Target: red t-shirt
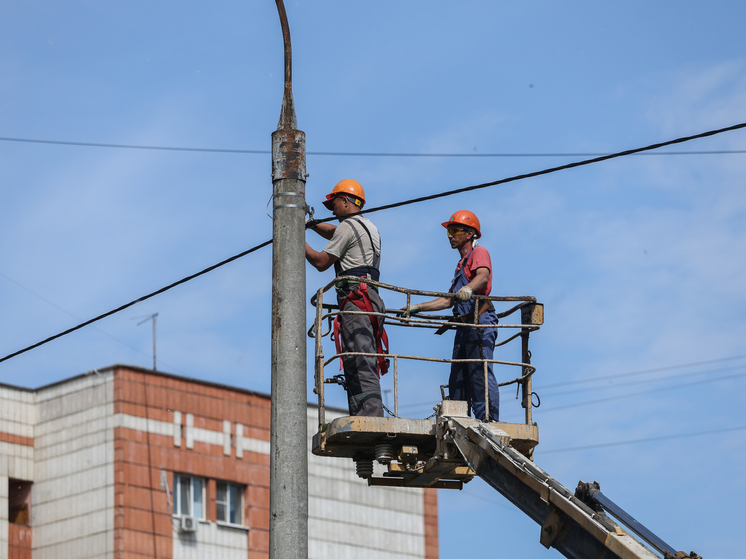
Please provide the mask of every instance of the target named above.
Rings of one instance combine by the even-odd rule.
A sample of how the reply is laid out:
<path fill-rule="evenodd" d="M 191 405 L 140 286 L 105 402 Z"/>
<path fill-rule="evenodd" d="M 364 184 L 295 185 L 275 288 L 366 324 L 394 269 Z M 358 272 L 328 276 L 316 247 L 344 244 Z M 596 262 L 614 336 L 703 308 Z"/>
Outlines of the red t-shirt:
<path fill-rule="evenodd" d="M 464 273 L 468 283 L 474 278 L 477 269 L 483 267 L 489 269 L 489 276 L 486 286 L 482 289 L 474 292 L 478 295 L 488 295 L 491 293 L 492 281 L 492 274 L 491 259 L 488 250 L 482 246 L 478 246 L 473 249 L 468 257 L 468 262 Z M 463 265 L 464 259 L 460 259 L 456 269 L 456 274 L 460 271 Z"/>

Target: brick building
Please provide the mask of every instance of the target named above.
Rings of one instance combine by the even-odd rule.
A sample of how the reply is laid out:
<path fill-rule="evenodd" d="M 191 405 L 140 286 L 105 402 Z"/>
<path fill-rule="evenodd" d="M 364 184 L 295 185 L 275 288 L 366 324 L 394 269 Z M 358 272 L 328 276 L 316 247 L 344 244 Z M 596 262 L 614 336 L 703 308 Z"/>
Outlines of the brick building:
<path fill-rule="evenodd" d="M 0 558 L 23 559 L 267 558 L 269 544 L 270 400 L 267 395 L 127 366 L 115 366 L 34 390 L 0 384 Z M 331 559 L 374 557 L 378 559 L 438 559 L 436 490 L 371 487 L 355 476 L 352 461 L 309 455 L 309 557 Z M 315 406 L 309 406 L 309 441 L 317 424 Z"/>

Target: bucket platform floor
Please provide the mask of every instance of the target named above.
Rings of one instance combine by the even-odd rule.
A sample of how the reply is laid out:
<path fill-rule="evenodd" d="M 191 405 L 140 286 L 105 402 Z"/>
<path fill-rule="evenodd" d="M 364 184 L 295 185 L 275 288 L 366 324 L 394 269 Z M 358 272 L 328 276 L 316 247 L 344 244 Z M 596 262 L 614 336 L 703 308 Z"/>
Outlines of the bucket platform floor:
<path fill-rule="evenodd" d="M 385 417 L 346 416 L 335 419 L 329 423 L 321 425 L 318 433 L 313 437 L 312 450 L 315 455 L 352 458 L 373 457 L 375 446 L 379 444 L 391 444 L 400 452 L 403 447 L 416 447 L 417 451 L 416 461 L 425 461 L 433 457 L 437 444 L 437 420 Z M 529 458 L 538 442 L 538 426 L 532 425 L 498 422 L 488 422 L 489 427 L 504 431 L 510 439 L 509 445 Z M 468 418 L 476 424 L 482 423 L 477 420 Z"/>

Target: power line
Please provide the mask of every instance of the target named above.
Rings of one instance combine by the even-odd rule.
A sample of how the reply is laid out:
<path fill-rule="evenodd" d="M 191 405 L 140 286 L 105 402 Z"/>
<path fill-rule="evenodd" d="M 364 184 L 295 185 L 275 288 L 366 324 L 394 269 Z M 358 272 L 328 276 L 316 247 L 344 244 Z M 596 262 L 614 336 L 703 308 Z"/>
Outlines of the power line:
<path fill-rule="evenodd" d="M 0 363 L 59 338 L 121 311 L 138 303 L 144 301 L 216 269 L 251 253 L 272 243 L 272 240 L 268 240 L 245 251 L 216 264 L 155 291 L 87 321 L 32 345 L 8 355 L 0 359 Z"/>
<path fill-rule="evenodd" d="M 683 378 L 718 373 L 726 371 L 739 370 L 745 369 L 743 364 L 702 371 L 693 371 L 654 378 L 648 378 L 613 384 L 603 386 L 576 388 L 557 392 L 549 391 L 549 395 L 554 398 L 558 396 L 576 395 L 582 392 L 598 392 L 610 390 L 616 390 L 627 387 L 647 384 L 660 383 L 673 380 L 679 381 Z M 534 391 L 539 392 L 546 397 L 546 393 L 542 388 Z M 650 391 L 663 390 L 663 388 L 659 388 Z"/>
<path fill-rule="evenodd" d="M 461 158 L 511 158 L 554 157 L 593 157 L 610 155 L 608 153 L 586 152 L 570 152 L 566 153 L 558 152 L 534 153 L 517 152 L 493 153 L 426 153 L 404 152 L 352 152 L 330 151 L 307 151 L 306 155 L 323 156 L 356 157 L 388 157 Z M 271 150 L 232 149 L 228 148 L 202 148 L 171 146 L 160 146 L 88 142 L 65 141 L 9 137 L 0 137 L 0 141 L 71 146 L 147 150 L 241 154 L 259 154 L 264 155 L 271 154 Z M 746 154 L 746 150 L 706 150 L 702 151 L 680 151 L 649 153 L 639 154 L 660 156 L 667 155 L 709 155 L 732 154 Z"/>
<path fill-rule="evenodd" d="M 683 388 L 738 378 L 746 376 L 746 371 L 734 374 L 685 383 L 680 383 L 667 388 L 658 388 L 602 398 L 578 402 L 560 406 L 546 408 L 542 406 L 541 413 L 550 412 L 624 399 L 672 389 Z M 690 376 L 716 372 L 738 370 L 742 369 L 744 365 L 735 365 L 735 366 L 707 371 L 692 372 L 684 375 L 671 376 L 655 379 L 648 379 L 610 387 L 590 388 L 584 390 L 607 390 L 611 387 L 615 389 L 632 385 L 656 382 L 661 382 L 674 379 L 679 379 L 683 376 Z M 399 409 L 413 409 L 432 406 L 432 402 L 421 402 L 417 403 L 400 405 Z M 667 370 L 695 365 L 698 363 L 660 368 L 651 370 Z M 739 358 L 732 357 L 700 362 L 706 363 L 720 362 Z M 641 374 L 641 372 L 636 372 L 598 378 L 609 378 Z M 572 394 L 577 392 L 561 392 L 552 396 Z M 537 392 L 543 393 L 542 389 L 538 387 Z M 587 380 L 582 382 L 592 382 Z"/>
<path fill-rule="evenodd" d="M 558 387 L 597 382 L 611 379 L 642 375 L 651 373 L 668 371 L 682 368 L 686 368 L 723 362 L 742 359 L 746 358 L 746 355 L 739 355 L 730 357 L 707 360 L 677 365 L 654 368 L 632 372 L 622 373 L 591 378 L 541 385 L 542 390 L 552 389 Z"/>
<path fill-rule="evenodd" d="M 735 125 L 698 134 L 684 137 L 643 147 L 619 152 L 546 169 L 530 173 L 518 175 L 500 180 L 447 191 L 438 194 L 421 197 L 405 201 L 364 210 L 359 213 L 363 214 L 380 211 L 463 193 L 544 175 L 556 172 L 635 154 L 706 137 L 740 129 L 746 128 L 746 122 Z M 337 218 L 326 218 L 318 222 L 329 221 Z"/>
<path fill-rule="evenodd" d="M 578 384 L 583 384 L 599 382 L 611 379 L 634 376 L 656 372 L 660 372 L 692 367 L 707 364 L 718 363 L 746 358 L 746 355 L 708 360 L 690 363 L 656 368 L 633 372 L 623 373 L 573 381 L 543 385 L 535 380 L 534 390 L 542 394 L 549 390 L 551 396 L 558 396 L 570 394 L 578 394 L 578 390 L 570 392 L 551 392 L 552 388 L 560 387 Z M 648 379 L 622 384 L 617 384 L 607 387 L 595 387 L 580 389 L 586 391 L 615 389 L 627 386 L 664 381 L 674 379 L 679 379 L 684 376 L 691 376 L 739 369 L 745 365 L 737 365 L 733 366 L 706 371 L 697 371 L 678 375 Z M 400 409 L 406 409 L 431 406 L 432 401 L 400 405 Z M 651 392 L 651 391 L 635 393 L 639 395 Z M 708 379 L 710 383 L 719 379 Z"/>
<path fill-rule="evenodd" d="M 209 148 L 201 148 L 179 147 L 157 146 L 126 144 L 101 143 L 89 142 L 62 141 L 52 140 L 0 137 L 1 141 L 42 144 L 74 146 L 108 148 L 148 150 L 197 152 L 220 153 L 257 154 L 271 154 L 270 150 L 217 149 Z"/>
<path fill-rule="evenodd" d="M 0 275 L 20 288 L 59 310 L 77 320 L 82 320 L 81 318 L 58 305 L 52 301 L 35 292 L 14 279 L 1 272 Z M 122 340 L 99 328 L 94 327 L 94 329 L 130 349 L 145 356 L 150 357 L 150 355 L 144 352 Z M 165 364 L 175 372 L 184 373 L 161 359 L 161 363 Z"/>
<path fill-rule="evenodd" d="M 547 408 L 542 408 L 544 413 L 556 411 L 601 403 L 633 397 L 651 393 L 660 390 L 647 390 L 609 397 L 565 405 Z M 670 390 L 685 388 L 693 386 L 737 378 L 746 376 L 746 372 L 742 372 L 736 374 L 686 383 L 677 384 L 668 388 Z"/>
<path fill-rule="evenodd" d="M 489 187 L 543 175 L 642 152 L 715 135 L 726 132 L 746 128 L 746 122 L 736 125 L 676 139 L 643 147 L 576 162 L 531 173 L 519 175 L 487 183 L 462 188 L 400 202 L 372 208 L 359 212 L 362 214 L 385 210 Z M 133 301 L 30 346 L 1 358 L 0 363 L 59 338 L 157 295 L 249 254 L 272 243 L 272 239 L 210 267 Z M 315 221 L 319 223 L 339 219 L 335 216 Z M 7 139 L 0 136 L 0 140 Z"/>
<path fill-rule="evenodd" d="M 597 448 L 635 444 L 680 438 L 687 438 L 721 433 L 726 432 L 738 431 L 746 429 L 746 426 L 740 426 L 738 427 L 726 428 L 697 432 L 689 432 L 681 434 L 669 435 L 639 439 L 596 444 L 556 449 L 542 450 L 540 454 L 546 454 L 584 450 L 596 449 Z"/>

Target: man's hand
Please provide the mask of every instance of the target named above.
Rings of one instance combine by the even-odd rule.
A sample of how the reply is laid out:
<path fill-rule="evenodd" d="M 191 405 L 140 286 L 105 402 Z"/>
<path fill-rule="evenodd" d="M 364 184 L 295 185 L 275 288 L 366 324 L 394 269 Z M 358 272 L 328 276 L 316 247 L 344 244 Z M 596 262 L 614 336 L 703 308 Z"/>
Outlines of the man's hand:
<path fill-rule="evenodd" d="M 420 312 L 422 310 L 421 309 L 420 305 L 411 305 L 407 311 L 407 307 L 404 307 L 400 309 L 402 312 L 401 318 L 409 318 L 414 315 Z"/>
<path fill-rule="evenodd" d="M 471 288 L 467 285 L 462 287 L 455 295 L 455 299 L 460 302 L 466 302 L 472 298 L 473 292 Z"/>

